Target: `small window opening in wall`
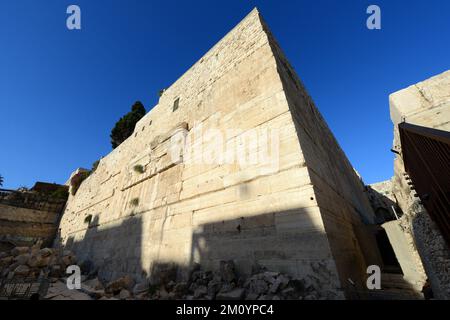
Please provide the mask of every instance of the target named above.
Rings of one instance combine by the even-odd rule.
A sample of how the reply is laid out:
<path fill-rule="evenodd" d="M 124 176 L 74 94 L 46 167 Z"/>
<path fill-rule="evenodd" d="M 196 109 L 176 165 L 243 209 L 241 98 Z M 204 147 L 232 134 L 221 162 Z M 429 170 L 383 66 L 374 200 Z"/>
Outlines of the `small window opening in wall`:
<path fill-rule="evenodd" d="M 152 124 L 152 120 L 149 121 L 149 126 L 153 125 Z"/>
<path fill-rule="evenodd" d="M 179 107 L 179 102 L 180 98 L 176 98 L 175 102 L 174 100 L 173 108 L 173 112 L 176 111 Z"/>

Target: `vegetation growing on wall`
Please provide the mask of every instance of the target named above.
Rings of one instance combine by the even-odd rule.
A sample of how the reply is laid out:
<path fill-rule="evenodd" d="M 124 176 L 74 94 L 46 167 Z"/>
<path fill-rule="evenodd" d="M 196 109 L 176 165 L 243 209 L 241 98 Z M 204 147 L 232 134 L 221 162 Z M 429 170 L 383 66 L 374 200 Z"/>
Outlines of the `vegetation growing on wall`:
<path fill-rule="evenodd" d="M 119 120 L 115 125 L 111 132 L 111 140 L 112 148 L 114 149 L 118 146 L 129 137 L 133 133 L 136 123 L 144 116 L 146 112 L 145 108 L 141 102 L 137 100 L 133 105 L 130 112 L 121 118 Z"/>
<path fill-rule="evenodd" d="M 131 205 L 135 207 L 139 205 L 139 198 L 133 198 L 130 202 Z"/>
<path fill-rule="evenodd" d="M 139 173 L 141 174 L 145 172 L 143 171 L 145 171 L 143 166 L 141 165 L 135 165 L 133 168 L 135 172 Z"/>
<path fill-rule="evenodd" d="M 91 171 L 80 171 L 72 177 L 70 183 L 72 188 L 71 189 L 71 194 L 74 195 L 75 195 L 82 182 L 89 176 L 90 172 Z"/>

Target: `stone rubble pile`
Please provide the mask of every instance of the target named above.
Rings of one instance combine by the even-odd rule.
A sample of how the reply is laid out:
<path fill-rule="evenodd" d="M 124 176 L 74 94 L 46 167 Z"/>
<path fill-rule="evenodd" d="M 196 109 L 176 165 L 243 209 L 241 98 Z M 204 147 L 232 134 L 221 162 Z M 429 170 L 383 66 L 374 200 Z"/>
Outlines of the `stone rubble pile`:
<path fill-rule="evenodd" d="M 0 279 L 25 278 L 33 278 L 37 279 L 40 276 L 57 279 L 65 275 L 66 267 L 76 264 L 76 256 L 71 252 L 67 250 L 61 250 L 49 248 L 40 248 L 40 243 L 38 243 L 31 247 L 16 247 L 9 251 L 4 252 L 0 252 Z"/>
<path fill-rule="evenodd" d="M 215 272 L 201 270 L 198 265 L 193 269 L 187 282 L 182 282 L 176 283 L 173 281 L 163 285 L 151 295 L 151 299 L 183 299 L 190 300 L 194 299 L 215 300 L 276 300 L 299 299 L 312 300 L 328 298 L 320 295 L 318 289 L 309 281 L 305 279 L 301 280 L 295 279 L 278 272 L 272 272 L 259 268 L 253 275 L 246 279 L 237 276 L 233 261 L 221 261 L 219 271 Z"/>
<path fill-rule="evenodd" d="M 135 283 L 131 277 L 127 276 L 118 279 L 103 286 L 98 277 L 83 283 L 83 290 L 93 298 L 102 300 L 131 299 L 145 300 L 149 299 L 174 300 L 289 300 L 293 299 L 308 300 L 327 299 L 331 297 L 321 295 L 311 281 L 294 279 L 281 273 L 262 270 L 257 271 L 250 277 L 246 279 L 238 277 L 232 261 L 222 261 L 218 272 L 204 271 L 197 265 L 191 271 L 187 282 L 178 282 L 163 275 L 160 277 L 164 280 L 157 285 L 152 285 L 147 282 Z"/>
<path fill-rule="evenodd" d="M 283 300 L 300 299 L 305 300 L 328 299 L 334 298 L 332 292 L 324 293 L 311 278 L 294 279 L 282 273 L 268 271 L 259 267 L 250 277 L 245 279 L 237 275 L 233 261 L 221 261 L 219 270 L 215 272 L 201 270 L 200 266 L 196 265 L 191 269 L 187 282 L 176 282 L 176 270 L 165 271 L 158 275 L 158 284 L 152 284 L 148 281 L 137 283 L 129 276 L 124 276 L 109 282 L 103 282 L 93 272 L 81 276 L 81 289 L 71 290 L 67 289 L 65 271 L 67 266 L 76 264 L 76 256 L 69 251 L 46 248 L 41 248 L 37 245 L 31 248 L 25 247 L 17 247 L 8 252 L 0 253 L 0 272 L 1 278 L 36 278 L 41 275 L 50 278 L 51 284 L 45 299 L 60 300 L 127 300 L 134 299 L 141 300 L 154 299 L 173 300 L 177 299 L 188 300 Z"/>

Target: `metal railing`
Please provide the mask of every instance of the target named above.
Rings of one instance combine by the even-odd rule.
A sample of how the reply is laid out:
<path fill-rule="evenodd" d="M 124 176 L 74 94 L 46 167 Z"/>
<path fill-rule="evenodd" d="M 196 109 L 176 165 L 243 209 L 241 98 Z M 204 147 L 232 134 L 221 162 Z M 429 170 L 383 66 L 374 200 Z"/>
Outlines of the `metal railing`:
<path fill-rule="evenodd" d="M 405 167 L 405 171 L 411 179 L 411 188 L 420 199 L 431 218 L 436 224 L 440 230 L 448 245 L 450 246 L 450 132 L 410 124 L 405 122 L 399 124 L 399 130 L 402 149 L 401 153 Z"/>
<path fill-rule="evenodd" d="M 15 300 L 27 300 L 34 299 L 38 300 L 44 298 L 47 293 L 48 289 L 50 285 L 50 281 L 44 277 L 36 278 L 19 278 L 5 279 L 1 280 L 0 285 L 0 299 Z"/>

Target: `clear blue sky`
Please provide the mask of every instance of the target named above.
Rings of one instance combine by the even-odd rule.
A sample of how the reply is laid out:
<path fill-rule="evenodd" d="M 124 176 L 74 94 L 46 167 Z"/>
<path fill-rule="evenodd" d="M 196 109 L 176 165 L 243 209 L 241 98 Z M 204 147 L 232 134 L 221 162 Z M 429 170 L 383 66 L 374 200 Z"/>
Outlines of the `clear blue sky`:
<path fill-rule="evenodd" d="M 93 162 L 111 151 L 109 133 L 117 119 L 129 110 L 134 101 L 141 100 L 148 110 L 157 103 L 159 90 L 170 85 L 249 12 L 254 6 L 258 7 L 352 163 L 367 183 L 384 180 L 392 176 L 392 127 L 389 116 L 388 94 L 444 71 L 450 67 L 450 1 L 328 1 L 210 1 L 174 1 L 28 0 L 1 0 L 0 9 L 0 173 L 5 177 L 5 188 L 31 187 L 36 180 L 63 183 L 76 167 L 90 167 Z M 66 7 L 71 4 L 80 5 L 82 13 L 82 31 L 69 31 L 66 27 Z M 366 28 L 366 7 L 371 4 L 380 5 L 382 12 L 382 31 L 371 31 Z"/>

